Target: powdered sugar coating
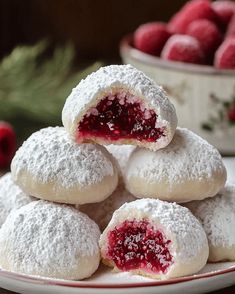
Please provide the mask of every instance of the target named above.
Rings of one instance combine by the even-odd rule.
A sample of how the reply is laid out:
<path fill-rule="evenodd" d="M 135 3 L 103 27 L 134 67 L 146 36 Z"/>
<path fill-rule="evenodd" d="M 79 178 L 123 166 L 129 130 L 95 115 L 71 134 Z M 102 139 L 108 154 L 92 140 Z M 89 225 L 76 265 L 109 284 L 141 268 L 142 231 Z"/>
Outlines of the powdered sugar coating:
<path fill-rule="evenodd" d="M 89 111 L 94 107 L 100 99 L 104 98 L 104 94 L 115 93 L 118 91 L 127 91 L 143 100 L 148 107 L 156 111 L 158 116 L 157 123 L 158 127 L 166 126 L 166 136 L 159 139 L 159 142 L 163 141 L 161 147 L 167 145 L 173 136 L 177 123 L 177 119 L 174 106 L 170 102 L 166 94 L 161 87 L 157 86 L 155 82 L 140 71 L 130 65 L 113 65 L 109 66 L 103 67 L 97 71 L 89 75 L 77 85 L 67 99 L 62 112 L 62 120 L 66 129 L 74 140 L 76 138 L 76 134 L 78 123 L 88 110 Z"/>
<path fill-rule="evenodd" d="M 22 145 L 17 152 L 12 163 L 12 170 L 14 167 L 14 178 L 22 170 L 26 169 L 30 171 L 36 179 L 44 183 L 56 181 L 64 187 L 72 187 L 78 183 L 82 186 L 89 185 L 101 181 L 103 177 L 114 174 L 112 162 L 107 159 L 102 152 L 98 149 L 96 145 L 88 144 L 79 145 L 69 140 L 69 139 L 63 127 L 48 127 L 32 134 Z"/>
<path fill-rule="evenodd" d="M 194 201 L 186 205 L 200 221 L 207 235 L 210 248 L 210 250 L 213 250 L 213 247 L 229 248 L 230 247 L 233 251 L 235 257 L 235 184 L 228 183 L 215 197 L 201 201 Z"/>
<path fill-rule="evenodd" d="M 85 213 L 93 220 L 97 223 L 102 231 L 103 231 L 108 224 L 111 219 L 114 212 L 116 210 L 122 205 L 127 202 L 131 202 L 137 199 L 127 191 L 123 186 L 119 186 L 113 193 L 113 194 L 103 201 L 98 203 L 94 203 L 82 205 L 78 207 L 79 210 Z"/>
<path fill-rule="evenodd" d="M 49 191 L 44 191 L 42 196 L 45 194 L 51 194 L 60 197 L 70 193 L 74 190 L 75 198 L 77 189 L 78 198 L 81 197 L 87 198 L 82 191 L 94 185 L 98 185 L 107 178 L 110 182 L 110 186 L 96 199 L 93 202 L 100 201 L 110 195 L 116 187 L 117 183 L 117 173 L 109 153 L 101 146 L 90 144 L 78 144 L 70 140 L 64 128 L 60 127 L 48 127 L 32 134 L 23 144 L 16 153 L 11 165 L 13 178 L 24 190 L 28 191 L 28 183 L 22 173 L 27 172 L 32 178 L 33 186 L 40 184 L 41 186 L 52 185 Z M 74 202 L 63 198 L 59 199 L 53 199 L 43 198 L 47 200 L 58 201 L 72 204 L 86 201 L 86 199 L 72 199 Z M 36 189 L 29 189 L 33 196 L 41 197 L 41 192 L 34 194 Z M 87 202 L 92 202 L 92 199 L 91 199 Z M 89 194 L 92 192 L 86 192 Z"/>
<path fill-rule="evenodd" d="M 125 178 L 128 190 L 137 197 L 155 197 L 172 201 L 182 202 L 214 196 L 224 185 L 226 180 L 226 170 L 218 150 L 196 134 L 185 128 L 177 128 L 174 138 L 166 148 L 154 152 L 146 149 L 137 148 L 131 155 L 126 169 Z M 138 192 L 133 185 L 137 184 L 141 185 L 142 183 L 146 183 L 146 188 L 154 190 L 145 193 L 145 186 L 143 186 L 143 190 Z"/>
<path fill-rule="evenodd" d="M 185 274 L 193 273 L 195 269 L 200 270 L 201 267 L 205 265 L 208 255 L 208 245 L 206 235 L 200 223 L 187 208 L 181 206 L 175 203 L 170 203 L 155 199 L 140 199 L 123 205 L 115 212 L 109 224 L 101 236 L 100 240 L 101 252 L 103 258 L 106 259 L 107 233 L 126 220 L 146 220 L 158 230 L 162 231 L 168 240 L 172 241 L 170 247 L 170 252 L 173 257 L 173 264 L 166 274 L 164 278 L 167 278 L 175 276 L 180 276 L 180 271 L 186 270 Z"/>
<path fill-rule="evenodd" d="M 105 146 L 108 151 L 112 154 L 117 161 L 118 163 L 122 174 L 124 173 L 128 160 L 131 154 L 134 150 L 136 147 L 132 145 L 117 145 L 111 144 Z"/>
<path fill-rule="evenodd" d="M 194 38 L 194 37 L 186 35 L 176 35 L 178 34 L 174 35 L 170 38 L 167 40 L 169 40 L 168 42 L 168 46 L 172 45 L 173 44 L 179 40 L 180 40 L 181 43 L 186 47 L 198 47 L 198 43 L 197 39 Z M 166 53 L 165 51 L 164 53 Z"/>
<path fill-rule="evenodd" d="M 6 174 L 0 178 L 0 228 L 1 226 L 5 220 L 12 210 L 19 208 L 31 202 L 36 200 L 36 199 L 24 193 L 13 181 L 11 175 L 11 173 Z"/>
<path fill-rule="evenodd" d="M 201 46 L 198 40 L 195 38 L 191 36 L 187 35 L 181 35 L 175 34 L 177 35 L 172 35 L 167 41 L 163 49 L 161 54 L 161 58 L 167 60 L 171 60 L 184 62 L 197 63 L 202 63 L 204 56 Z"/>
<path fill-rule="evenodd" d="M 150 167 L 148 161 L 145 161 L 146 157 L 143 158 L 141 167 L 133 172 L 140 175 L 151 181 L 156 179 L 160 180 L 167 177 L 169 179 L 169 183 L 180 182 L 185 181 L 185 178 L 190 179 L 203 179 L 212 176 L 214 169 L 224 171 L 224 166 L 219 153 L 215 148 L 200 137 L 186 129 L 178 128 L 172 142 L 165 148 L 156 152 L 147 151 L 154 157 Z"/>
<path fill-rule="evenodd" d="M 11 213 L 0 230 L 0 267 L 8 270 L 26 274 L 68 279 L 81 279 L 90 276 L 97 268 L 99 264 L 99 250 L 98 241 L 100 234 L 98 226 L 84 214 L 71 207 L 48 202 L 42 200 L 31 203 Z"/>

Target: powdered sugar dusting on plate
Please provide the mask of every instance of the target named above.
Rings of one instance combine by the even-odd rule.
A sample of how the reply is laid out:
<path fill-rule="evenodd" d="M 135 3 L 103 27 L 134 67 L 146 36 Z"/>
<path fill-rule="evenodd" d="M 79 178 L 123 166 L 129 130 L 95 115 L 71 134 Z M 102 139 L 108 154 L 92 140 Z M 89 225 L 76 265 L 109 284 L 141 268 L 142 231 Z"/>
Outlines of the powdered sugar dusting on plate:
<path fill-rule="evenodd" d="M 63 187 L 68 188 L 78 185 L 83 186 L 99 183 L 106 176 L 112 176 L 114 172 L 113 164 L 109 159 L 104 147 L 92 144 L 82 144 L 80 145 L 70 140 L 64 128 L 60 127 L 48 127 L 32 134 L 23 144 L 16 153 L 11 166 L 12 170 L 14 170 L 14 177 L 16 177 L 21 171 L 26 170 L 38 181 L 44 183 L 55 182 Z"/>

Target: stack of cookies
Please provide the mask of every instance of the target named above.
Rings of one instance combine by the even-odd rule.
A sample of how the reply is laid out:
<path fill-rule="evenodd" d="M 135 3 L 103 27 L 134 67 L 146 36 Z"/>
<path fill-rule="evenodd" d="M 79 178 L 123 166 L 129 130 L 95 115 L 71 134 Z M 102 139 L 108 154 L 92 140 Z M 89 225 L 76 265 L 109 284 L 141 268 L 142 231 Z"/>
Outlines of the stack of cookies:
<path fill-rule="evenodd" d="M 67 99 L 62 112 L 63 127 L 49 127 L 32 134 L 19 149 L 12 161 L 11 172 L 0 178 L 0 268 L 25 274 L 67 279 L 81 279 L 91 276 L 98 268 L 101 258 L 104 263 L 121 271 L 126 271 L 159 279 L 165 279 L 197 273 L 208 261 L 235 260 L 234 224 L 235 220 L 235 185 L 229 184 L 224 188 L 226 180 L 226 171 L 219 152 L 207 142 L 189 130 L 177 127 L 177 119 L 174 107 L 161 87 L 141 72 L 129 65 L 112 65 L 100 69 L 80 82 Z"/>

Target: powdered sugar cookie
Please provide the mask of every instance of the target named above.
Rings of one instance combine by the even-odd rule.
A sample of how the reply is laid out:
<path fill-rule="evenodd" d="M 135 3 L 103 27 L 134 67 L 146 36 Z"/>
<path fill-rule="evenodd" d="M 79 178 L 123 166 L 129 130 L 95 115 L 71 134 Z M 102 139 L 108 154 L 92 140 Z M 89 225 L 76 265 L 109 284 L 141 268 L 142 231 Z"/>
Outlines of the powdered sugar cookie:
<path fill-rule="evenodd" d="M 165 202 L 155 199 L 141 199 L 123 205 L 115 212 L 109 224 L 101 236 L 100 241 L 101 255 L 105 264 L 111 266 L 120 271 L 129 271 L 138 274 L 154 278 L 167 279 L 196 273 L 205 265 L 208 257 L 208 245 L 206 235 L 200 223 L 187 208 L 181 206 L 174 203 Z"/>
<path fill-rule="evenodd" d="M 13 181 L 11 175 L 11 173 L 6 174 L 0 178 L 0 227 L 4 222 L 6 218 L 12 210 L 19 208 L 31 202 L 36 200 L 36 198 L 31 197 L 23 192 Z"/>
<path fill-rule="evenodd" d="M 28 204 L 11 213 L 3 225 L 0 230 L 0 267 L 3 269 L 29 275 L 35 275 L 63 279 L 82 279 L 90 276 L 97 270 L 100 260 L 100 256 L 98 242 L 100 234 L 98 226 L 86 215 L 71 207 L 39 200 Z"/>
<path fill-rule="evenodd" d="M 132 145 L 117 145 L 111 144 L 105 146 L 108 151 L 112 154 L 117 161 L 120 171 L 121 177 L 123 176 L 128 160 L 131 154 L 134 150 L 136 147 Z"/>
<path fill-rule="evenodd" d="M 97 142 L 103 144 L 131 144 L 146 147 L 155 150 L 162 148 L 169 144 L 174 134 L 177 123 L 177 119 L 174 106 L 170 102 L 165 92 L 152 80 L 143 73 L 130 65 L 111 65 L 99 69 L 80 82 L 67 99 L 62 112 L 62 119 L 64 127 L 74 140 L 78 142 Z"/>
<path fill-rule="evenodd" d="M 207 235 L 209 244 L 209 261 L 215 262 L 220 261 L 231 261 L 235 260 L 235 184 L 226 184 L 225 188 L 220 191 L 217 196 L 201 201 L 194 201 L 190 203 L 187 203 L 187 207 L 190 208 L 194 215 L 200 220 L 205 231 Z"/>
<path fill-rule="evenodd" d="M 14 181 L 21 187 L 23 191 L 38 198 L 62 203 L 79 204 L 89 203 L 102 201 L 110 195 L 115 190 L 118 180 L 118 172 L 112 157 L 103 146 L 88 144 L 78 144 L 69 140 L 64 128 L 60 127 L 40 129 L 41 130 L 31 135 L 23 144 L 16 153 L 11 165 L 12 176 Z"/>
<path fill-rule="evenodd" d="M 156 198 L 163 200 L 181 202 L 185 202 L 193 200 L 198 200 L 213 196 L 224 186 L 226 179 L 226 170 L 219 153 L 214 147 L 191 131 L 181 128 L 177 128 L 175 135 L 171 143 L 165 148 L 155 152 L 145 149 L 137 148 L 131 155 L 125 173 L 125 180 L 127 189 L 135 196 L 141 198 L 145 197 Z"/>
<path fill-rule="evenodd" d="M 89 204 L 81 205 L 77 208 L 81 211 L 85 213 L 98 224 L 101 230 L 103 231 L 108 224 L 111 219 L 114 212 L 116 210 L 122 205 L 127 202 L 131 202 L 137 199 L 127 191 L 123 186 L 119 186 L 113 193 L 113 194 L 103 201 L 98 203 L 93 203 Z"/>

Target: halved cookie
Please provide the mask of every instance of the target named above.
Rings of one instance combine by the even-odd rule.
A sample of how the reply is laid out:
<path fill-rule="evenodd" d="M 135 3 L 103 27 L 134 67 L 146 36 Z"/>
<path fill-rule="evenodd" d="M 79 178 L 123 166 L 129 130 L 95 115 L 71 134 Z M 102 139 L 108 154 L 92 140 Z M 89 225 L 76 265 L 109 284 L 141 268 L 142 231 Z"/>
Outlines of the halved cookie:
<path fill-rule="evenodd" d="M 104 263 L 120 271 L 128 271 L 133 273 L 159 279 L 167 279 L 196 273 L 205 265 L 208 257 L 208 244 L 206 235 L 200 223 L 187 208 L 181 206 L 175 203 L 170 203 L 154 199 L 141 199 L 123 205 L 114 213 L 110 222 L 100 238 L 101 255 Z"/>
<path fill-rule="evenodd" d="M 113 65 L 101 68 L 80 82 L 67 99 L 62 112 L 62 120 L 65 128 L 72 138 L 78 142 L 95 142 L 103 144 L 131 144 L 140 146 L 155 150 L 162 148 L 169 144 L 174 134 L 177 123 L 177 119 L 174 106 L 170 102 L 166 94 L 160 86 L 159 86 L 142 72 L 129 65 Z"/>

